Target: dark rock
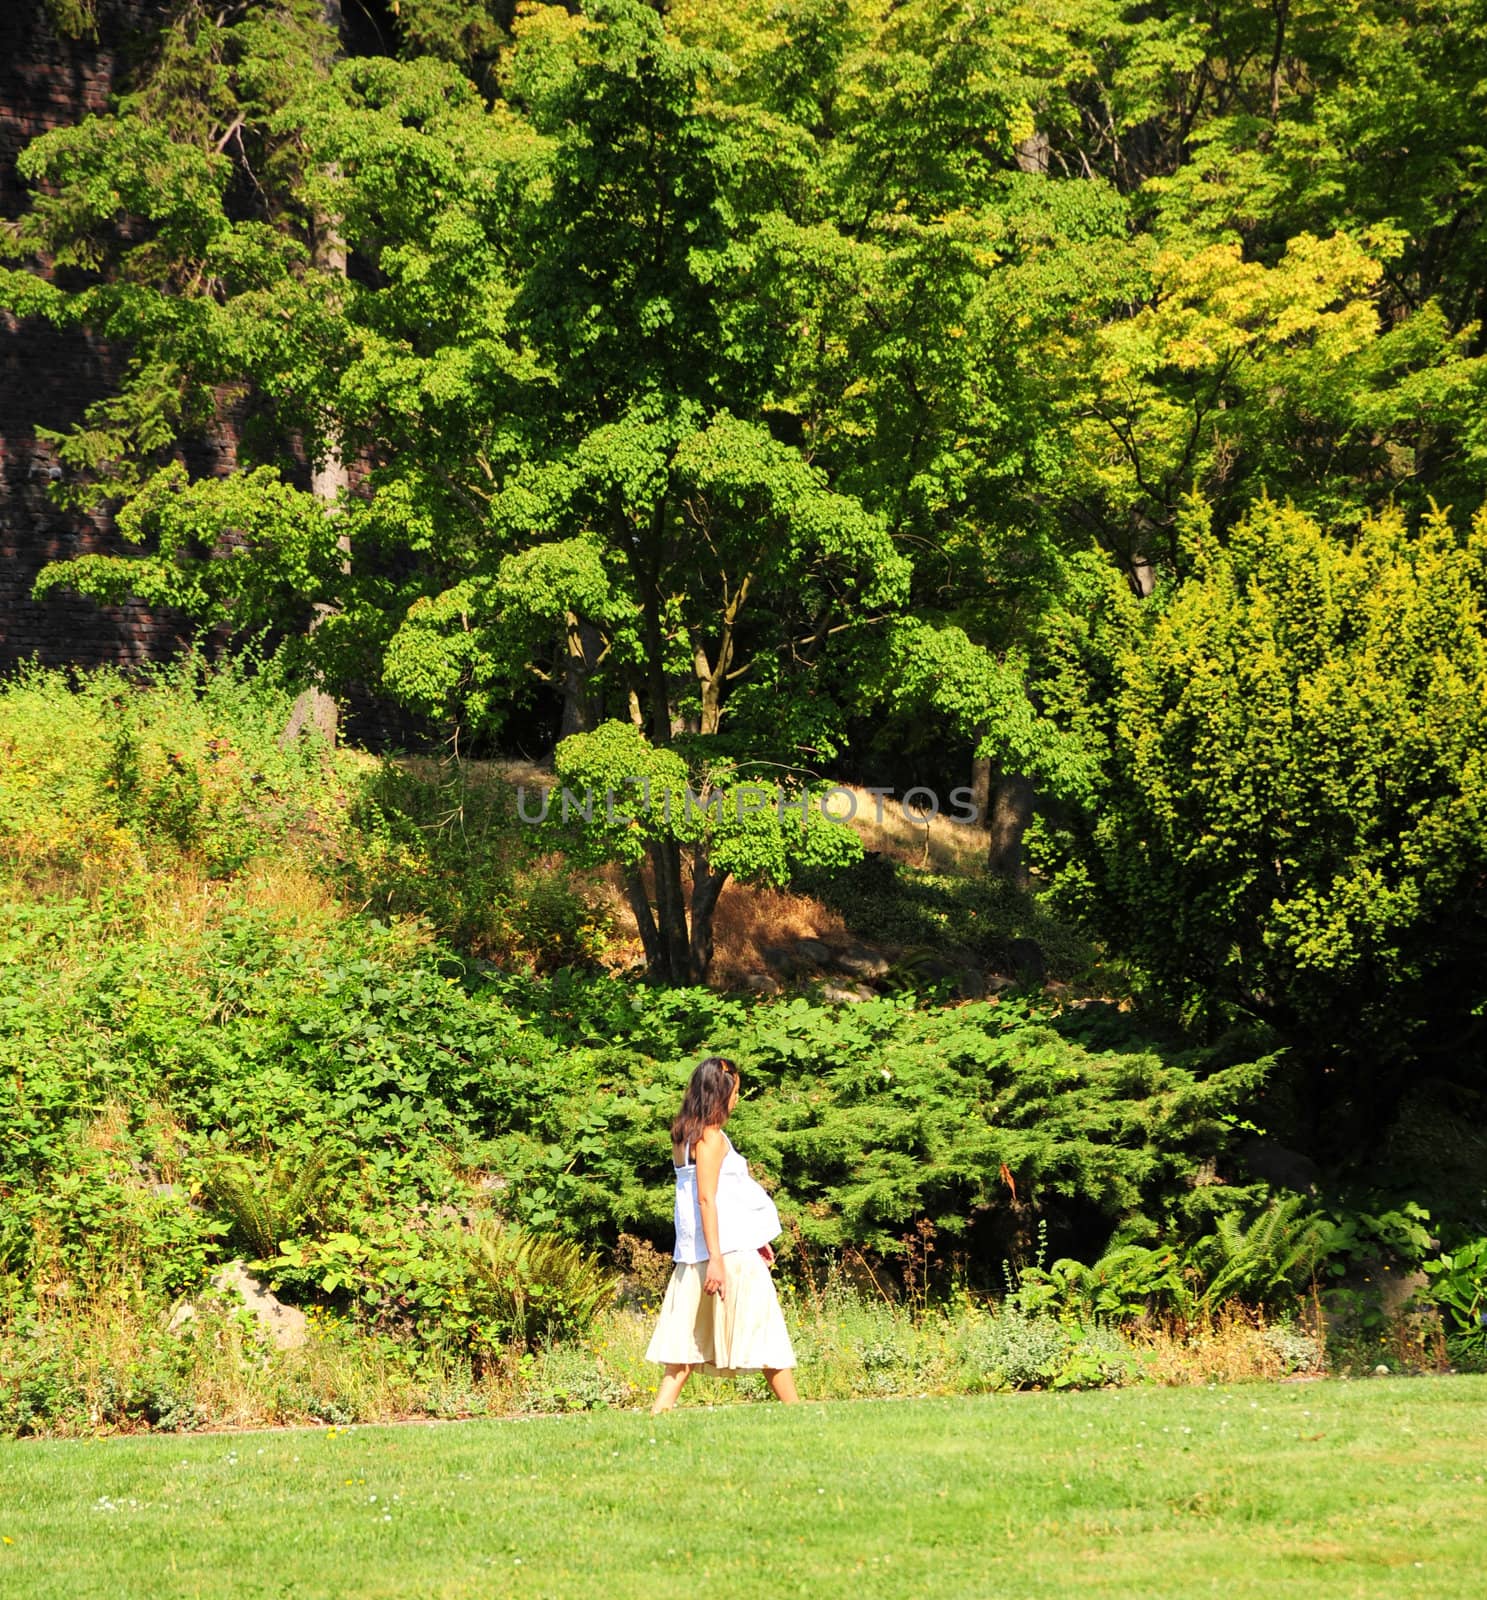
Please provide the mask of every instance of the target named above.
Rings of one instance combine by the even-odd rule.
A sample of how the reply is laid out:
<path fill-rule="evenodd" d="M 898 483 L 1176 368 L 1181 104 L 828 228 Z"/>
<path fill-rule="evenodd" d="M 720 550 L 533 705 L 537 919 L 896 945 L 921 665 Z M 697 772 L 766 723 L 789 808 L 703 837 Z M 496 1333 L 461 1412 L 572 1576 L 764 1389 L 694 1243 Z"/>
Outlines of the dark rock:
<path fill-rule="evenodd" d="M 1046 979 L 1046 963 L 1040 946 L 1033 939 L 1015 938 L 1006 942 L 1003 953 L 1003 969 L 1013 975 L 1020 982 L 1031 985 L 1041 984 Z"/>
<path fill-rule="evenodd" d="M 1253 1137 L 1240 1144 L 1237 1154 L 1251 1177 L 1275 1187 L 1314 1195 L 1318 1190 L 1322 1174 L 1317 1164 L 1304 1154 L 1288 1149 L 1272 1139 Z"/>
<path fill-rule="evenodd" d="M 831 962 L 837 969 L 860 979 L 878 979 L 884 977 L 890 969 L 890 962 L 882 953 L 862 945 L 855 945 L 842 949 L 831 952 Z"/>
<path fill-rule="evenodd" d="M 844 985 L 828 982 L 821 986 L 821 997 L 831 1003 L 858 1003 L 875 998 L 874 991 L 861 984 Z"/>
<path fill-rule="evenodd" d="M 773 971 L 786 976 L 798 975 L 830 964 L 832 953 L 830 946 L 815 938 L 803 938 L 789 943 L 762 947 L 761 954 Z"/>

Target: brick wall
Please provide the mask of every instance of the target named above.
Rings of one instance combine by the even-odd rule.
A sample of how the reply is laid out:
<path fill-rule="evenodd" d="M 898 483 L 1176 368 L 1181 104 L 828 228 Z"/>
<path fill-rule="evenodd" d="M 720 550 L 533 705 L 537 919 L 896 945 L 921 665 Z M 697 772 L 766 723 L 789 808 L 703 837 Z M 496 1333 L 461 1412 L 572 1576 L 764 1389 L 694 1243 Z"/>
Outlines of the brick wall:
<path fill-rule="evenodd" d="M 61 470 L 50 447 L 37 438 L 36 427 L 61 429 L 80 418 L 87 404 L 106 392 L 117 355 L 86 335 L 0 314 L 0 672 L 31 656 L 49 664 L 130 664 L 172 654 L 189 632 L 183 618 L 135 604 L 106 608 L 61 592 L 39 603 L 30 598 L 32 580 L 47 561 L 85 553 L 126 550 L 106 517 L 60 511 L 47 496 L 47 485 Z M 102 111 L 165 10 L 165 0 L 99 0 L 99 39 L 67 40 L 52 27 L 43 0 L 0 0 L 0 217 L 15 217 L 27 206 L 27 190 L 15 173 L 16 156 L 34 136 L 52 127 L 74 124 L 91 112 Z M 232 441 L 223 439 L 212 453 L 229 466 Z"/>

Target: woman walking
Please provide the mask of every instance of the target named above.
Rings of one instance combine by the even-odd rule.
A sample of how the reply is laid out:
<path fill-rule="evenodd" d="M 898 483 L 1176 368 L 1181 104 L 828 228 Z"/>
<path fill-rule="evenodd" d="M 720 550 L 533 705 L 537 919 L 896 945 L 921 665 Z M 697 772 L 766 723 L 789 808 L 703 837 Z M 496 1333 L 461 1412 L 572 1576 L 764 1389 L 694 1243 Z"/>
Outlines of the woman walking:
<path fill-rule="evenodd" d="M 739 1070 L 729 1060 L 714 1056 L 703 1060 L 692 1074 L 671 1131 L 676 1182 L 674 1267 L 646 1358 L 665 1366 L 652 1413 L 671 1410 L 692 1370 L 724 1375 L 761 1370 L 775 1396 L 786 1404 L 798 1401 L 792 1370 L 795 1359 L 769 1268 L 774 1258 L 771 1242 L 781 1231 L 778 1213 L 768 1194 L 749 1176 L 748 1165 L 722 1130 L 739 1097 Z"/>

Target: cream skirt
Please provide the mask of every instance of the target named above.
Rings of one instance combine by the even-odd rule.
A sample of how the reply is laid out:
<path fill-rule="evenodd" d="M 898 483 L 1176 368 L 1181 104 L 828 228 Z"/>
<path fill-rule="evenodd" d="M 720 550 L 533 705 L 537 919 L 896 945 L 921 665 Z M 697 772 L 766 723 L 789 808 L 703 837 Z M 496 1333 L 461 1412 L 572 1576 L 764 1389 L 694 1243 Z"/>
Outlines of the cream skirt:
<path fill-rule="evenodd" d="M 796 1362 L 769 1268 L 756 1250 L 725 1254 L 724 1298 L 703 1293 L 708 1263 L 676 1263 L 645 1358 L 663 1364 L 700 1365 L 708 1373 L 723 1375 L 744 1371 L 793 1368 Z"/>

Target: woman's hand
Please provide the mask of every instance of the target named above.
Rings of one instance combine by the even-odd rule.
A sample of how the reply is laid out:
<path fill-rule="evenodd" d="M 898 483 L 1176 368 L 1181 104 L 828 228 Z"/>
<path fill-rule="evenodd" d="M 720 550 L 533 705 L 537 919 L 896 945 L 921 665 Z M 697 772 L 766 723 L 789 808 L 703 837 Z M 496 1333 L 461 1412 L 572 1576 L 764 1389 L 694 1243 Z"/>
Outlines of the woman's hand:
<path fill-rule="evenodd" d="M 775 1254 L 771 1245 L 766 1244 L 759 1247 L 759 1253 L 767 1265 L 772 1266 L 775 1259 Z"/>
<path fill-rule="evenodd" d="M 724 1261 L 721 1255 L 709 1256 L 708 1268 L 703 1287 L 706 1294 L 717 1294 L 720 1301 L 725 1299 L 725 1276 Z"/>

